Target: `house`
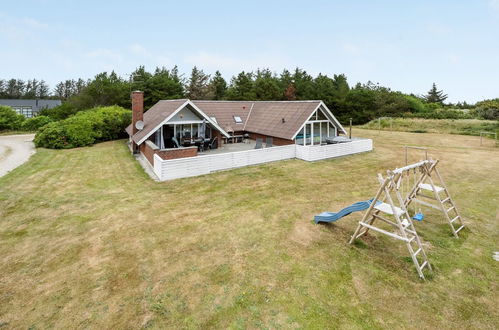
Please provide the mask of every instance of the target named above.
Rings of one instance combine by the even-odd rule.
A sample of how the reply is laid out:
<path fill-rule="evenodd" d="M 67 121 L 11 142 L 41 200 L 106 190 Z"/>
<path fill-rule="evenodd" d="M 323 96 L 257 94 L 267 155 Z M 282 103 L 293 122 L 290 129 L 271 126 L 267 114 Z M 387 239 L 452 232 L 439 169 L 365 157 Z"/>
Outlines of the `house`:
<path fill-rule="evenodd" d="M 30 118 L 36 116 L 41 110 L 53 108 L 62 104 L 61 100 L 34 99 L 0 99 L 0 105 L 8 106 L 15 110 L 19 114 L 23 114 L 26 118 Z"/>
<path fill-rule="evenodd" d="M 297 158 L 310 161 L 372 150 L 372 141 L 368 139 L 345 139 L 348 143 L 332 144 L 337 136 L 347 132 L 325 104 L 321 100 L 301 101 L 212 101 L 181 99 L 160 101 L 144 113 L 143 104 L 143 92 L 135 91 L 132 95 L 132 124 L 126 128 L 132 152 L 143 156 L 160 180 L 198 175 L 220 170 L 284 159 Z"/>

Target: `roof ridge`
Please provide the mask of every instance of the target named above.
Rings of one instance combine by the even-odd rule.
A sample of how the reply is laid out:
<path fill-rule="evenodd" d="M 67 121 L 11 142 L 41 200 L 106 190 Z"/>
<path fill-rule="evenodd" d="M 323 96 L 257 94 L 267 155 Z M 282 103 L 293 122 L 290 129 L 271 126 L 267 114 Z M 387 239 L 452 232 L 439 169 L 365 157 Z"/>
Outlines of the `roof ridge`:
<path fill-rule="evenodd" d="M 315 102 L 322 102 L 322 100 L 253 100 L 246 100 L 248 101 L 242 100 L 190 100 L 193 102 L 228 102 L 226 103 L 235 102 L 258 103 L 296 103 Z"/>

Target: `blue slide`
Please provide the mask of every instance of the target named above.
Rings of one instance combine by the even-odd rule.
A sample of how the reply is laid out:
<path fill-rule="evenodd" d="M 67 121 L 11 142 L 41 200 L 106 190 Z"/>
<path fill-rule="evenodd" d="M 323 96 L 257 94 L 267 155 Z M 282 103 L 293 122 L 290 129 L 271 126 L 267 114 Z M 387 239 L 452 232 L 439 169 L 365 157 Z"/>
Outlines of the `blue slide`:
<path fill-rule="evenodd" d="M 315 223 L 323 222 L 327 223 L 336 221 L 345 216 L 349 215 L 350 213 L 365 210 L 369 208 L 374 199 L 370 199 L 370 200 L 358 202 L 351 205 L 343 209 L 336 213 L 330 212 L 324 212 L 320 214 L 315 216 L 314 219 Z M 376 204 L 381 203 L 378 200 Z"/>

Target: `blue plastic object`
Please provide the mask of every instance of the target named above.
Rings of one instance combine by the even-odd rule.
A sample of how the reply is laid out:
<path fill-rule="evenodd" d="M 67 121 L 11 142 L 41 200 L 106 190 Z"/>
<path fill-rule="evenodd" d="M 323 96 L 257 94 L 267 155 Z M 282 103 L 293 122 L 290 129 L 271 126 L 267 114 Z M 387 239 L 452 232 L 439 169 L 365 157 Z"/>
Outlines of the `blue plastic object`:
<path fill-rule="evenodd" d="M 412 219 L 419 221 L 422 221 L 424 218 L 424 214 L 422 213 L 418 213 L 414 215 Z"/>
<path fill-rule="evenodd" d="M 327 223 L 334 222 L 347 215 L 353 212 L 361 211 L 369 208 L 374 199 L 370 199 L 370 200 L 358 202 L 351 205 L 343 209 L 336 213 L 330 212 L 324 212 L 314 217 L 314 222 L 316 223 L 323 222 Z M 382 202 L 378 201 L 375 203 L 378 204 Z"/>

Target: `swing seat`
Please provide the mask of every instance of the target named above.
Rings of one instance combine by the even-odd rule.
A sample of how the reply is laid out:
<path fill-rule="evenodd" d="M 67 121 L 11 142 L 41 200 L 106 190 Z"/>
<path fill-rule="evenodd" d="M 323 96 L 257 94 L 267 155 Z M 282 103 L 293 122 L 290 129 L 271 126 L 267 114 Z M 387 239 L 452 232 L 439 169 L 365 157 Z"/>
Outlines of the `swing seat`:
<path fill-rule="evenodd" d="M 424 219 L 424 214 L 422 213 L 418 213 L 414 215 L 412 219 L 414 220 L 421 221 Z"/>

